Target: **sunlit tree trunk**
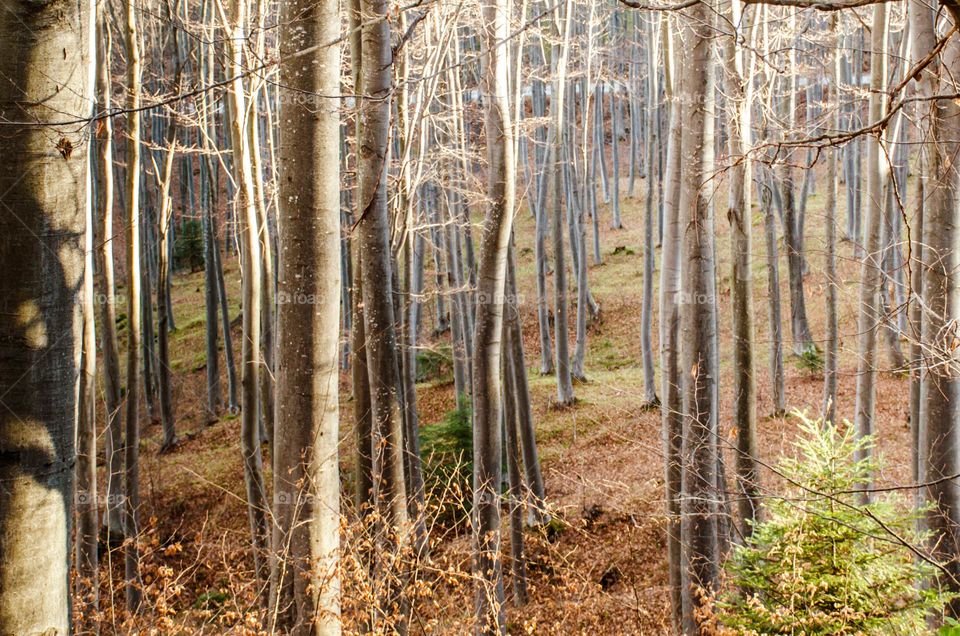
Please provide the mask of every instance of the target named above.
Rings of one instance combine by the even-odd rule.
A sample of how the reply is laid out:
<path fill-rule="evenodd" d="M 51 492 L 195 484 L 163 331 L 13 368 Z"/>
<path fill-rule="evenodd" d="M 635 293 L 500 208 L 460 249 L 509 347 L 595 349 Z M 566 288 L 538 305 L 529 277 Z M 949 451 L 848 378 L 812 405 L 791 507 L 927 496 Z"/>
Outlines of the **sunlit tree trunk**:
<path fill-rule="evenodd" d="M 169 123 L 167 134 L 167 149 L 161 177 L 155 161 L 153 166 L 161 181 L 160 202 L 160 209 L 157 227 L 158 241 L 158 276 L 157 299 L 158 321 L 158 359 L 159 403 L 163 435 L 160 452 L 170 451 L 178 442 L 175 426 L 175 416 L 172 395 L 169 347 L 169 327 L 171 319 L 169 309 L 170 244 L 170 234 L 173 212 L 173 203 L 170 193 L 174 164 L 177 124 L 175 120 Z"/>
<path fill-rule="evenodd" d="M 231 78 L 227 90 L 230 108 L 230 132 L 234 180 L 236 184 L 234 207 L 240 222 L 243 312 L 242 322 L 241 427 L 241 452 L 243 460 L 248 512 L 256 579 L 260 587 L 268 582 L 267 545 L 267 504 L 261 454 L 259 427 L 261 352 L 261 266 L 262 262 L 258 214 L 255 206 L 252 167 L 249 152 L 246 118 L 249 114 L 244 77 L 242 44 L 245 40 L 246 0 L 232 0 L 229 15 L 222 15 L 222 21 L 229 31 L 227 74 Z"/>
<path fill-rule="evenodd" d="M 127 340 L 126 413 L 124 449 L 124 531 L 126 539 L 124 546 L 127 609 L 132 612 L 139 611 L 142 597 L 140 576 L 138 510 L 140 504 L 139 489 L 139 408 L 141 333 L 141 265 L 140 156 L 140 119 L 141 65 L 138 27 L 134 0 L 126 0 L 124 4 L 128 99 L 126 171 L 127 235 L 127 308 L 128 336 Z"/>
<path fill-rule="evenodd" d="M 82 318 L 79 292 L 83 286 L 87 196 L 88 136 L 74 125 L 56 125 L 52 122 L 89 118 L 94 94 L 89 75 L 92 2 L 8 2 L 0 16 L 0 72 L 4 78 L 0 92 L 0 108 L 8 122 L 4 129 L 4 150 L 0 164 L 0 337 L 0 394 L 4 395 L 0 418 L 0 634 L 70 634 L 71 595 L 69 587 L 78 383 L 82 340 Z"/>
<path fill-rule="evenodd" d="M 280 80 L 282 101 L 280 146 L 279 287 L 277 414 L 274 436 L 274 511 L 277 524 L 274 530 L 270 612 L 276 612 L 275 627 L 293 634 L 340 635 L 338 559 L 340 530 L 338 444 L 338 360 L 340 305 L 334 301 L 340 294 L 340 101 L 332 96 L 339 92 L 340 54 L 338 46 L 323 46 L 339 36 L 339 4 L 334 0 L 319 3 L 299 0 L 283 5 L 280 39 L 281 53 Z M 306 104 L 302 101 L 305 94 L 318 96 Z"/>

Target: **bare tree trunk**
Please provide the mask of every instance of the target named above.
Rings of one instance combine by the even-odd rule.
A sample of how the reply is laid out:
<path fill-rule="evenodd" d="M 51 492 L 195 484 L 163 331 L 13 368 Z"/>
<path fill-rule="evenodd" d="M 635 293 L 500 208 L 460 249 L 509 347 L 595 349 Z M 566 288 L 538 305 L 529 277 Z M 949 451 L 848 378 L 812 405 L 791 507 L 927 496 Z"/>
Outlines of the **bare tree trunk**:
<path fill-rule="evenodd" d="M 75 126 L 58 126 L 52 122 L 88 118 L 94 93 L 90 81 L 92 3 L 50 3 L 14 2 L 6 4 L 0 23 L 2 38 L 0 108 L 11 124 L 4 127 L 4 148 L 0 178 L 0 236 L 0 358 L 0 387 L 4 408 L 0 410 L 0 634 L 70 634 L 71 595 L 69 587 L 78 379 L 82 340 L 82 319 L 79 293 L 84 275 L 86 170 L 89 158 L 85 135 Z"/>
<path fill-rule="evenodd" d="M 839 339 L 839 325 L 837 309 L 838 295 L 838 281 L 836 267 L 836 215 L 838 184 L 839 158 L 840 148 L 830 149 L 827 172 L 827 187 L 825 207 L 826 261 L 825 268 L 827 280 L 826 299 L 826 337 L 824 357 L 824 394 L 823 419 L 832 423 L 836 422 L 837 378 Z M 840 130 L 840 93 L 841 37 L 837 34 L 838 16 L 831 16 L 831 31 L 836 39 L 836 44 L 831 65 L 833 76 L 834 95 L 836 101 L 832 127 L 836 130 Z"/>
<path fill-rule="evenodd" d="M 351 310 L 352 318 L 350 334 L 352 355 L 351 375 L 357 445 L 356 502 L 359 514 L 364 518 L 373 508 L 374 473 L 373 458 L 373 436 L 369 372 L 367 365 L 366 336 L 364 327 L 362 245 L 357 234 L 351 237 L 352 261 L 352 281 Z M 349 7 L 351 74 L 356 94 L 360 92 L 362 61 L 363 63 L 360 14 L 360 0 L 350 0 Z M 355 139 L 358 143 L 361 135 L 360 119 L 359 115 L 354 118 L 355 126 Z M 358 216 L 364 211 L 358 208 Z"/>
<path fill-rule="evenodd" d="M 286 4 L 282 9 L 280 82 L 284 106 L 281 117 L 280 178 L 279 254 L 280 260 L 276 428 L 274 438 L 274 508 L 277 524 L 274 530 L 271 581 L 271 612 L 276 612 L 274 628 L 290 633 L 335 636 L 341 633 L 339 568 L 338 361 L 340 305 L 327 299 L 338 297 L 340 290 L 340 142 L 339 99 L 325 96 L 339 93 L 340 57 L 339 46 L 323 46 L 339 37 L 339 5 L 335 0 L 319 3 L 300 0 Z M 318 95 L 314 103 L 301 104 L 300 95 Z"/>
<path fill-rule="evenodd" d="M 919 147 L 916 186 L 916 211 L 911 232 L 910 258 L 911 280 L 911 299 L 909 305 L 911 352 L 911 374 L 910 417 L 913 446 L 912 453 L 914 483 L 920 483 L 926 479 L 922 458 L 923 446 L 926 441 L 923 395 L 924 372 L 923 367 L 923 336 L 924 308 L 923 304 L 924 252 L 924 218 L 926 207 L 926 184 L 931 176 L 929 169 L 936 150 L 927 143 L 921 143 Z M 908 16 L 912 37 L 912 60 L 922 60 L 936 46 L 935 21 L 935 9 L 918 0 L 912 0 L 908 4 Z M 913 87 L 917 95 L 926 98 L 933 94 L 936 89 L 937 64 L 933 64 L 917 77 Z M 929 132 L 934 131 L 931 118 L 934 111 L 925 105 L 919 113 L 917 124 L 920 140 L 935 143 L 935 139 L 929 139 Z M 914 499 L 918 505 L 922 504 L 926 493 L 920 491 Z"/>
<path fill-rule="evenodd" d="M 881 140 L 871 135 L 867 141 L 868 204 L 865 226 L 864 258 L 861 269 L 861 288 L 858 318 L 858 343 L 855 423 L 859 437 L 873 435 L 877 368 L 877 335 L 882 317 L 880 311 L 880 290 L 882 279 L 883 246 L 882 241 L 884 199 L 883 194 L 890 168 L 882 155 Z M 888 14 L 886 4 L 879 4 L 874 7 L 871 50 L 871 78 L 870 121 L 877 121 L 884 113 L 884 99 L 882 93 L 885 81 Z M 865 448 L 860 455 L 870 453 Z M 865 492 L 864 499 L 869 499 L 869 493 Z"/>
<path fill-rule="evenodd" d="M 499 45 L 509 37 L 509 6 L 507 0 L 484 0 L 482 5 L 483 69 L 481 89 L 486 105 L 485 131 L 487 143 L 488 177 L 487 191 L 488 205 L 481 241 L 478 280 L 473 379 L 475 561 L 477 634 L 506 634 L 506 626 L 502 572 L 500 513 L 500 484 L 502 468 L 501 367 L 504 301 L 508 255 L 515 203 L 515 164 L 508 81 L 509 49 Z"/>
<path fill-rule="evenodd" d="M 661 37 L 664 43 L 665 94 L 669 104 L 669 129 L 664 187 L 664 214 L 660 290 L 660 324 L 661 416 L 665 463 L 665 491 L 668 517 L 667 544 L 673 625 L 675 632 L 680 632 L 683 603 L 681 591 L 681 566 L 680 519 L 682 419 L 682 378 L 680 370 L 679 353 L 680 233 L 679 198 L 681 158 L 683 103 L 678 97 L 674 82 L 673 36 L 669 27 L 670 16 L 662 16 Z"/>
<path fill-rule="evenodd" d="M 515 249 L 512 243 L 508 260 L 505 316 L 504 316 L 510 336 L 508 353 L 503 354 L 511 358 L 510 369 L 513 375 L 513 386 L 516 393 L 515 400 L 525 479 L 527 490 L 527 525 L 538 526 L 549 520 L 549 514 L 547 510 L 544 484 L 537 447 L 523 344 L 523 339 L 518 308 Z"/>
<path fill-rule="evenodd" d="M 782 223 L 785 249 L 787 258 L 790 307 L 791 331 L 794 351 L 798 356 L 815 349 L 808 321 L 805 302 L 802 243 L 799 226 L 793 163 L 793 153 L 789 151 L 782 165 L 781 195 L 783 200 L 783 210 Z M 788 94 L 784 100 L 786 111 L 784 118 L 791 133 L 796 127 L 796 99 L 798 70 L 796 47 L 792 47 L 788 53 L 790 72 L 787 89 Z M 790 24 L 796 29 L 796 12 L 791 12 Z"/>
<path fill-rule="evenodd" d="M 760 179 L 761 209 L 764 219 L 767 265 L 767 275 L 769 326 L 769 364 L 771 372 L 773 411 L 774 416 L 782 414 L 786 411 L 785 394 L 785 379 L 783 360 L 782 308 L 780 293 L 779 257 L 777 246 L 775 220 L 772 208 L 772 199 L 775 191 L 770 174 Z"/>
<path fill-rule="evenodd" d="M 503 336 L 504 350 L 506 354 L 501 357 L 501 374 L 504 380 L 503 387 L 503 423 L 506 445 L 505 454 L 507 463 L 508 481 L 507 503 L 510 523 L 511 567 L 513 599 L 515 605 L 520 606 L 528 601 L 526 566 L 523 541 L 524 517 L 523 476 L 520 463 L 520 447 L 518 436 L 516 403 L 517 395 L 515 384 L 514 361 L 511 354 L 512 346 L 512 337 L 509 325 L 505 322 Z"/>
<path fill-rule="evenodd" d="M 938 584 L 955 593 L 960 575 L 960 489 L 953 478 L 960 470 L 957 452 L 959 427 L 960 383 L 956 378 L 957 353 L 951 332 L 960 310 L 960 293 L 957 270 L 960 241 L 956 220 L 960 174 L 953 159 L 960 148 L 960 109 L 953 99 L 937 99 L 921 111 L 921 117 L 926 189 L 923 224 L 923 301 L 922 342 L 924 355 L 920 428 L 921 452 L 924 458 L 922 478 L 929 483 L 924 493 L 930 506 L 926 518 L 927 529 L 931 532 L 931 548 L 934 558 L 944 565 L 949 576 L 941 576 Z M 920 78 L 921 95 L 953 92 L 960 67 L 960 46 L 951 38 L 940 55 Z M 927 6 L 911 2 L 912 24 L 916 29 L 917 47 L 934 42 L 933 27 Z M 960 604 L 954 597 L 945 612 L 954 618 L 960 615 Z M 938 74 L 941 80 L 935 91 L 929 84 Z"/>
<path fill-rule="evenodd" d="M 139 491 L 139 409 L 141 325 L 140 184 L 140 114 L 141 68 L 139 38 L 134 0 L 124 2 L 128 100 L 127 133 L 128 137 L 126 159 L 127 233 L 128 319 L 126 413 L 124 453 L 124 530 L 125 538 L 124 551 L 127 609 L 132 612 L 140 611 L 142 595 L 140 576 L 138 510 L 140 504 Z"/>
<path fill-rule="evenodd" d="M 561 180 L 564 120 L 563 97 L 566 78 L 567 55 L 572 27 L 572 3 L 567 0 L 565 13 L 558 23 L 562 42 L 556 55 L 556 76 L 551 102 L 553 120 L 548 138 L 548 145 L 552 148 L 551 173 L 548 189 L 553 191 L 552 233 L 554 256 L 554 337 L 556 341 L 557 388 L 557 403 L 562 406 L 571 404 L 575 401 L 570 363 L 568 325 L 567 276 L 563 235 L 563 189 Z"/>
<path fill-rule="evenodd" d="M 680 306 L 681 333 L 680 352 L 680 369 L 690 374 L 683 387 L 682 507 L 683 582 L 684 606 L 683 626 L 685 633 L 702 634 L 698 609 L 706 602 L 697 589 L 712 590 L 718 576 L 719 561 L 715 504 L 718 460 L 717 449 L 717 398 L 715 370 L 715 280 L 713 240 L 706 180 L 705 145 L 710 142 L 705 138 L 712 36 L 709 8 L 701 4 L 687 10 L 681 18 L 688 39 L 681 77 L 681 97 L 684 102 L 681 163 L 685 167 L 679 192 L 679 210 L 682 235 L 681 282 L 686 296 Z"/>
<path fill-rule="evenodd" d="M 92 144 L 84 148 L 87 163 L 85 167 L 86 177 L 84 193 L 84 243 L 83 264 L 81 357 L 77 411 L 76 506 L 77 527 L 76 534 L 78 593 L 85 617 L 94 616 L 98 609 L 99 584 L 98 505 L 97 475 L 96 384 L 97 353 L 96 348 L 94 277 L 95 210 L 93 196 L 95 180 L 95 148 Z M 97 63 L 94 37 L 98 22 L 95 8 L 89 15 L 87 24 L 88 66 L 85 89 L 90 92 L 95 84 Z"/>
<path fill-rule="evenodd" d="M 760 511 L 758 451 L 756 432 L 756 408 L 754 370 L 754 321 L 752 259 L 752 218 L 750 198 L 751 166 L 747 153 L 751 128 L 752 82 L 752 65 L 736 49 L 736 43 L 732 37 L 725 37 L 723 44 L 724 83 L 728 107 L 728 161 L 730 168 L 727 218 L 731 226 L 732 269 L 731 284 L 733 308 L 734 392 L 734 421 L 737 432 L 736 454 L 737 496 L 742 535 L 749 536 Z M 724 12 L 733 23 L 740 23 L 741 16 L 735 15 L 733 1 L 724 2 Z M 746 20 L 746 29 L 750 30 L 750 23 Z"/>
<path fill-rule="evenodd" d="M 656 391 L 652 337 L 653 294 L 655 269 L 654 236 L 654 179 L 662 178 L 655 166 L 659 142 L 659 135 L 655 125 L 654 101 L 658 100 L 659 88 L 657 65 L 656 34 L 654 28 L 655 17 L 651 15 L 644 18 L 645 30 L 647 37 L 647 75 L 646 124 L 645 141 L 647 148 L 645 222 L 644 229 L 644 265 L 640 339 L 643 366 L 644 388 L 644 407 L 657 407 L 660 403 Z M 635 139 L 634 131 L 631 131 L 631 140 Z M 641 14 L 634 14 L 639 19 Z"/>
<path fill-rule="evenodd" d="M 358 166 L 359 234 L 362 256 L 362 294 L 365 340 L 371 400 L 374 500 L 382 527 L 374 566 L 375 596 L 375 629 L 403 629 L 403 625 L 390 624 L 395 618 L 404 621 L 403 610 L 398 618 L 394 605 L 403 600 L 404 572 L 388 569 L 402 567 L 397 554 L 408 541 L 409 527 L 404 471 L 402 422 L 397 409 L 397 343 L 395 326 L 387 193 L 387 160 L 389 132 L 392 54 L 386 0 L 360 0 L 362 56 L 360 79 L 359 160 Z"/>
<path fill-rule="evenodd" d="M 104 522 L 110 543 L 123 541 L 123 434 L 120 417 L 122 404 L 119 351 L 116 327 L 116 306 L 113 251 L 114 240 L 113 215 L 114 191 L 113 158 L 113 128 L 111 118 L 105 118 L 98 132 L 99 150 L 97 158 L 99 227 L 97 256 L 99 268 L 101 341 L 106 419 L 104 431 L 107 472 L 107 498 Z M 97 89 L 100 112 L 108 112 L 111 107 L 110 57 L 111 53 L 111 31 L 106 21 L 105 7 L 97 13 Z"/>
<path fill-rule="evenodd" d="M 261 343 L 262 262 L 258 214 L 255 206 L 252 167 L 247 140 L 247 117 L 250 113 L 243 77 L 243 54 L 241 43 L 245 41 L 246 8 L 245 0 L 231 0 L 230 15 L 221 16 L 231 35 L 228 46 L 229 55 L 227 73 L 231 78 L 227 89 L 230 108 L 230 132 L 233 155 L 232 165 L 237 188 L 233 202 L 241 225 L 241 251 L 243 311 L 242 321 L 241 430 L 241 451 L 243 459 L 249 521 L 257 585 L 261 590 L 269 581 L 267 555 L 267 502 L 263 472 L 259 430 Z"/>
<path fill-rule="evenodd" d="M 161 453 L 172 450 L 178 442 L 175 427 L 175 416 L 172 397 L 169 351 L 169 284 L 170 265 L 169 261 L 170 249 L 168 244 L 170 226 L 172 222 L 173 203 L 169 192 L 173 176 L 172 172 L 174 163 L 177 125 L 175 120 L 171 120 L 167 132 L 167 150 L 162 177 L 154 161 L 154 169 L 161 181 L 160 212 L 157 227 L 159 250 L 157 299 L 158 321 L 158 357 L 159 403 L 163 433 L 163 438 L 160 449 Z"/>

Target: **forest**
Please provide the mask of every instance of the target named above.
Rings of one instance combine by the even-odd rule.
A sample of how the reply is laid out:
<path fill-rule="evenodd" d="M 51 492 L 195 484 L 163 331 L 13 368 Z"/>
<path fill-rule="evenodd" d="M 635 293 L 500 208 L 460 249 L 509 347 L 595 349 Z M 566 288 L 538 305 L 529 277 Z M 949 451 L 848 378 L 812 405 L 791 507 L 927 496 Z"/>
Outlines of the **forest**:
<path fill-rule="evenodd" d="M 409 634 L 958 635 L 960 629 L 960 3 L 954 0 L 145 0 L 5 0 L 0 11 L 0 595 L 0 635 L 137 634 Z"/>

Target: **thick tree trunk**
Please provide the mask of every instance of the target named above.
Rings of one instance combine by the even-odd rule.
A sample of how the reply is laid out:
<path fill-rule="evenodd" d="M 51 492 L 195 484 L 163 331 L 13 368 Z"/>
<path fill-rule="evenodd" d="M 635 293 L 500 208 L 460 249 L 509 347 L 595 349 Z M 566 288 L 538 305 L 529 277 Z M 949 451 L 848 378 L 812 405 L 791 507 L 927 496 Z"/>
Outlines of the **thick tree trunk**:
<path fill-rule="evenodd" d="M 481 242 L 477 296 L 477 310 L 473 367 L 474 489 L 476 608 L 478 634 L 506 634 L 506 626 L 502 572 L 500 513 L 500 485 L 502 468 L 501 367 L 504 301 L 508 255 L 515 203 L 515 166 L 513 135 L 508 94 L 509 49 L 499 45 L 509 36 L 509 10 L 507 0 L 485 0 L 482 6 L 483 59 L 484 67 L 481 88 L 486 106 L 485 128 L 488 161 L 487 208 Z"/>
<path fill-rule="evenodd" d="M 277 524 L 274 529 L 270 608 L 276 612 L 274 628 L 290 633 L 335 636 L 341 633 L 338 567 L 339 553 L 338 362 L 340 303 L 328 301 L 340 294 L 340 100 L 325 96 L 339 93 L 340 55 L 338 46 L 323 46 L 339 36 L 339 5 L 335 0 L 320 3 L 296 0 L 283 6 L 280 39 L 281 51 L 280 82 L 284 106 L 281 118 L 280 175 L 279 258 L 279 300 L 276 428 L 274 432 L 274 512 Z M 314 102 L 302 105 L 300 95 L 318 95 Z"/>
<path fill-rule="evenodd" d="M 89 118 L 93 94 L 87 71 L 90 56 L 92 3 L 48 2 L 9 2 L 0 16 L 2 88 L 0 92 L 0 109 L 11 123 L 3 129 L 4 152 L 0 166 L 0 316 L 0 387 L 4 408 L 0 410 L 0 634 L 70 634 L 71 597 L 69 587 L 78 380 L 82 321 L 79 293 L 84 274 L 87 138 L 75 125 L 57 126 L 51 122 Z"/>
<path fill-rule="evenodd" d="M 681 98 L 688 107 L 683 110 L 682 157 L 683 171 L 679 193 L 679 212 L 682 235 L 681 286 L 686 296 L 680 304 L 680 370 L 690 374 L 683 386 L 682 508 L 683 582 L 684 607 L 683 630 L 690 634 L 701 634 L 699 608 L 706 602 L 699 590 L 711 591 L 718 578 L 719 558 L 716 511 L 718 458 L 717 451 L 717 398 L 715 370 L 715 279 L 713 243 L 705 161 L 707 139 L 705 133 L 709 111 L 707 88 L 709 81 L 712 36 L 710 11 L 706 5 L 698 5 L 686 11 L 683 18 L 687 49 L 681 75 Z"/>
<path fill-rule="evenodd" d="M 960 281 L 957 274 L 960 239 L 956 219 L 960 174 L 953 160 L 960 149 L 960 107 L 951 99 L 938 99 L 921 111 L 921 137 L 924 143 L 923 179 L 926 185 L 923 225 L 922 293 L 924 313 L 922 322 L 923 368 L 919 430 L 923 458 L 922 479 L 928 483 L 925 493 L 930 507 L 926 519 L 934 558 L 944 565 L 950 576 L 941 576 L 940 585 L 952 592 L 957 592 L 960 575 L 960 488 L 952 477 L 960 472 L 958 457 L 960 425 L 960 383 L 957 379 L 957 354 L 950 328 L 960 313 Z M 921 95 L 947 94 L 953 91 L 960 68 L 960 47 L 955 39 L 949 39 L 940 56 L 919 79 Z M 934 42 L 931 18 L 926 5 L 911 2 L 912 24 L 916 29 L 917 46 Z M 960 613 L 960 603 L 953 598 L 946 613 L 955 619 Z M 931 87 L 928 82 L 939 74 L 939 86 Z"/>
<path fill-rule="evenodd" d="M 363 318 L 371 402 L 372 436 L 373 496 L 381 526 L 374 564 L 375 601 L 374 630 L 403 629 L 404 611 L 397 612 L 395 605 L 406 606 L 402 596 L 404 581 L 403 567 L 397 556 L 409 539 L 409 523 L 404 471 L 402 421 L 397 408 L 397 342 L 395 326 L 387 193 L 387 162 L 389 129 L 392 58 L 387 0 L 361 0 L 360 7 L 363 18 L 361 31 L 362 51 L 358 148 L 359 239 L 361 248 Z"/>

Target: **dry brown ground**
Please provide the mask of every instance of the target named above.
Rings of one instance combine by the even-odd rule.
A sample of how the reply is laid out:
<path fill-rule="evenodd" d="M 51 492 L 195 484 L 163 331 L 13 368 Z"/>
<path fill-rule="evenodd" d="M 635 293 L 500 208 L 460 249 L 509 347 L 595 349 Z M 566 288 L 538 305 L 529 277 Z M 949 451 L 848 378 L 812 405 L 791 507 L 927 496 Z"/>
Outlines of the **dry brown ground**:
<path fill-rule="evenodd" d="M 637 197 L 624 199 L 624 231 L 611 231 L 606 206 L 601 215 L 603 265 L 590 267 L 590 284 L 604 315 L 589 331 L 588 383 L 576 385 L 577 405 L 560 411 L 550 406 L 555 394 L 554 377 L 538 377 L 539 345 L 534 307 L 533 226 L 525 207 L 519 214 L 517 232 L 526 352 L 538 438 L 550 504 L 566 525 L 551 542 L 532 537 L 531 600 L 525 607 L 509 609 L 511 633 L 552 634 L 668 634 L 659 412 L 643 410 L 639 338 L 642 279 L 642 181 L 638 180 Z M 142 626 L 163 633 L 235 633 L 256 631 L 239 442 L 239 420 L 228 416 L 209 426 L 202 415 L 205 391 L 202 274 L 176 276 L 174 295 L 178 330 L 172 341 L 180 446 L 171 454 L 158 456 L 160 426 L 145 424 L 142 445 L 143 468 L 142 485 L 147 552 L 144 558 L 146 578 L 156 609 Z M 790 452 L 795 419 L 767 416 L 772 411 L 767 356 L 767 287 L 761 219 L 754 209 L 758 423 L 763 461 L 774 463 L 780 454 Z M 905 378 L 882 372 L 879 383 L 877 419 L 879 447 L 888 460 L 884 482 L 909 479 L 908 383 Z M 852 257 L 852 245 L 840 245 L 842 351 L 838 413 L 853 416 L 858 264 Z M 721 340 L 721 419 L 723 436 L 733 440 L 729 285 L 729 246 L 722 198 L 717 199 Z M 424 623 L 416 623 L 413 630 L 447 634 L 467 633 L 472 596 L 466 584 L 437 587 L 436 596 L 424 603 Z M 824 334 L 823 218 L 821 193 L 811 198 L 806 246 L 811 270 L 805 281 L 810 322 L 816 338 Z M 822 400 L 822 376 L 805 370 L 786 356 L 788 406 L 816 413 Z M 437 422 L 454 403 L 450 384 L 418 386 L 421 422 Z M 123 605 L 118 553 L 112 553 L 113 573 L 103 590 L 105 631 L 126 632 L 109 609 Z M 434 549 L 438 565 L 463 570 L 469 561 L 470 537 L 445 537 Z M 342 426 L 345 491 L 349 493 L 352 420 L 348 376 L 342 379 Z M 235 312 L 238 295 L 238 270 L 230 259 L 227 276 Z M 784 330 L 789 333 L 785 259 L 781 259 Z M 428 329 L 433 307 L 424 309 Z"/>

